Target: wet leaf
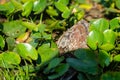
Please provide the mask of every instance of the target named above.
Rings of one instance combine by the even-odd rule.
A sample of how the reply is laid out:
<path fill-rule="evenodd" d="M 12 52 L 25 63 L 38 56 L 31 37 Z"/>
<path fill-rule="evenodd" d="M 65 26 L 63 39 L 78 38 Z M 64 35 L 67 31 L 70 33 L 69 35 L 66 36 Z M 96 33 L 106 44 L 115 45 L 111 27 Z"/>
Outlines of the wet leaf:
<path fill-rule="evenodd" d="M 31 44 L 25 43 L 19 43 L 18 45 L 17 43 L 15 50 L 13 50 L 19 54 L 19 55 L 25 59 L 29 60 L 30 62 L 31 58 L 33 60 L 37 60 L 38 56 L 38 54 L 35 48 L 30 45 Z"/>
<path fill-rule="evenodd" d="M 37 0 L 39 1 L 35 1 L 34 4 L 33 10 L 35 13 L 33 14 L 38 14 L 42 12 L 45 8 L 47 5 L 47 0 Z"/>
<path fill-rule="evenodd" d="M 94 50 L 98 49 L 96 48 L 99 47 L 102 45 L 103 41 L 104 38 L 103 33 L 100 32 L 96 30 L 94 30 L 90 32 L 87 38 L 87 43 L 90 48 Z"/>
<path fill-rule="evenodd" d="M 102 32 L 107 29 L 109 28 L 109 23 L 106 19 L 102 18 L 101 18 L 99 19 L 98 19 L 92 22 L 89 29 L 90 29 L 90 31 L 94 30 L 98 30 L 98 31 Z"/>

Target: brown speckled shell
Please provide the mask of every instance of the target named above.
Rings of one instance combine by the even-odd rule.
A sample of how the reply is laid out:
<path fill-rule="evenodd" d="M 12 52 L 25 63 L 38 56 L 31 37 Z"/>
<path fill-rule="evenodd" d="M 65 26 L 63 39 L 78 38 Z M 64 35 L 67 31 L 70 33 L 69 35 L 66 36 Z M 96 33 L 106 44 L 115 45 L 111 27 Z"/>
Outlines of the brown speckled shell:
<path fill-rule="evenodd" d="M 69 29 L 58 39 L 57 44 L 60 51 L 60 53 L 66 53 L 66 52 L 75 50 L 79 48 L 88 48 L 87 44 L 86 43 L 86 39 L 88 32 L 88 26 L 89 26 L 88 22 L 84 21 L 86 20 L 82 20 L 80 21 Z"/>

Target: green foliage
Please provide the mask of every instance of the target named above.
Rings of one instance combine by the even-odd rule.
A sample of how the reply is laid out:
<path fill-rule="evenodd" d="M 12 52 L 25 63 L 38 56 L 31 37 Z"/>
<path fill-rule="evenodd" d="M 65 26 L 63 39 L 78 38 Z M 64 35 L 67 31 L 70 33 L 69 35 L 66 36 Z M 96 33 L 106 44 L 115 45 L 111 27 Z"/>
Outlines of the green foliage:
<path fill-rule="evenodd" d="M 89 48 L 87 49 L 80 49 L 76 50 L 69 56 L 59 56 L 59 51 L 57 46 L 55 42 L 56 41 L 53 36 L 57 34 L 59 37 L 59 32 L 66 30 L 67 27 L 69 27 L 77 22 L 83 18 L 85 13 L 81 6 L 87 6 L 86 10 L 89 7 L 85 0 L 30 0 L 10 0 L 10 1 L 0 5 L 0 18 L 6 18 L 5 22 L 0 22 L 0 80 L 4 79 L 9 80 L 35 80 L 36 78 L 40 80 L 50 80 L 61 79 L 66 80 L 66 76 L 67 74 L 67 79 L 69 80 L 76 76 L 78 80 L 119 80 L 120 73 L 118 72 L 117 72 L 116 68 L 119 69 L 120 57 L 120 53 L 119 55 L 120 49 L 120 31 L 119 33 L 120 25 L 120 17 L 116 17 L 110 20 L 104 18 L 96 19 L 90 22 L 89 33 L 87 37 L 87 44 Z M 106 14 L 111 14 L 107 12 L 114 12 L 115 14 L 119 13 L 120 5 L 119 6 L 120 2 L 119 0 L 109 0 L 111 1 L 104 0 L 106 1 L 94 0 L 101 3 L 105 2 L 104 5 L 106 8 Z M 115 72 L 110 72 L 111 70 Z M 105 5 L 107 4 L 108 6 Z"/>

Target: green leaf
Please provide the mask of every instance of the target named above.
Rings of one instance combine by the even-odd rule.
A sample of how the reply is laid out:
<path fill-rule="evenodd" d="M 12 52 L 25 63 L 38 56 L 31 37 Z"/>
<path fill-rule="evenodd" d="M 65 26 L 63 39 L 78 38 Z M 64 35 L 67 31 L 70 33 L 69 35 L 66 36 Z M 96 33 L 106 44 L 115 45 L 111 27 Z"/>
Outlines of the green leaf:
<path fill-rule="evenodd" d="M 11 3 L 13 2 L 9 2 L 3 5 L 6 7 L 7 11 L 6 10 L 7 14 L 5 15 L 9 15 L 12 14 L 15 10 L 15 6 Z"/>
<path fill-rule="evenodd" d="M 42 33 L 45 31 L 46 25 L 47 24 L 40 23 L 36 26 L 38 27 L 38 31 Z"/>
<path fill-rule="evenodd" d="M 107 29 L 103 32 L 104 36 L 104 40 L 103 44 L 106 43 L 113 44 L 113 46 L 115 42 L 117 37 L 114 31 L 110 30 L 111 29 Z"/>
<path fill-rule="evenodd" d="M 2 50 L 5 46 L 5 42 L 4 38 L 0 35 L 0 48 L 2 48 Z"/>
<path fill-rule="evenodd" d="M 37 0 L 39 1 L 35 1 L 34 4 L 33 10 L 35 13 L 33 14 L 38 14 L 42 12 L 45 8 L 47 5 L 47 0 Z"/>
<path fill-rule="evenodd" d="M 107 66 L 109 65 L 111 61 L 111 57 L 110 54 L 103 50 L 100 50 L 98 55 L 99 59 L 99 62 L 102 67 Z"/>
<path fill-rule="evenodd" d="M 7 37 L 6 40 L 8 48 L 8 50 L 12 51 L 14 48 L 16 44 L 15 39 L 11 37 Z"/>
<path fill-rule="evenodd" d="M 18 45 L 17 43 L 15 50 L 13 50 L 19 54 L 19 55 L 25 59 L 29 60 L 30 62 L 31 58 L 33 60 L 37 60 L 38 56 L 38 54 L 35 48 L 30 45 L 31 44 L 25 43 L 19 43 Z"/>
<path fill-rule="evenodd" d="M 50 44 L 51 43 L 47 43 L 42 45 L 38 48 L 38 52 L 41 58 L 41 64 L 39 65 L 43 66 L 49 62 L 47 61 L 49 61 L 54 58 L 54 57 L 58 55 L 58 49 L 56 44 L 54 43 L 53 42 L 50 47 Z"/>
<path fill-rule="evenodd" d="M 50 61 L 47 67 L 44 71 L 44 73 L 49 73 L 50 70 L 54 68 L 60 64 L 60 62 L 64 60 L 64 57 L 60 57 L 62 58 L 55 58 Z"/>
<path fill-rule="evenodd" d="M 116 55 L 115 55 L 113 59 L 115 61 L 120 61 L 120 54 Z"/>
<path fill-rule="evenodd" d="M 26 1 L 28 2 L 24 3 L 23 8 L 24 9 L 22 13 L 22 16 L 24 16 L 28 17 L 32 10 L 33 6 L 33 1 Z"/>
<path fill-rule="evenodd" d="M 22 21 L 21 24 L 27 28 L 31 30 L 38 31 L 38 28 L 36 24 L 35 23 Z"/>
<path fill-rule="evenodd" d="M 19 65 L 21 61 L 21 59 L 19 55 L 17 53 L 13 52 L 4 52 L 0 54 L 0 66 L 3 67 L 7 67 L 7 68 L 11 67 L 15 65 Z"/>
<path fill-rule="evenodd" d="M 21 25 L 21 21 L 9 21 L 11 22 L 7 22 L 3 23 L 3 33 L 8 36 L 11 37 L 16 38 L 17 37 L 26 31 L 26 28 Z"/>
<path fill-rule="evenodd" d="M 94 75 L 98 73 L 98 67 L 96 62 L 95 61 L 87 60 L 81 60 L 73 58 L 68 58 L 66 59 L 68 64 L 73 68 L 78 71 L 87 73 L 92 74 Z"/>
<path fill-rule="evenodd" d="M 52 7 L 53 6 L 48 6 L 48 9 L 46 10 L 47 14 L 49 14 L 51 16 L 58 16 L 57 10 Z"/>
<path fill-rule="evenodd" d="M 58 2 L 63 3 L 61 4 L 68 5 L 69 4 L 69 0 L 58 0 Z"/>
<path fill-rule="evenodd" d="M 100 47 L 102 50 L 109 51 L 115 48 L 115 45 L 108 43 L 104 43 L 106 44 L 102 44 Z"/>
<path fill-rule="evenodd" d="M 69 9 L 66 9 L 62 14 L 63 19 L 64 18 L 68 18 L 70 16 L 71 12 Z"/>
<path fill-rule="evenodd" d="M 23 8 L 23 7 L 21 3 L 15 0 L 11 0 L 11 1 L 14 6 L 16 10 L 16 12 L 24 9 Z"/>
<path fill-rule="evenodd" d="M 98 19 L 92 22 L 89 28 L 90 31 L 94 30 L 98 30 L 98 31 L 102 32 L 107 29 L 109 28 L 109 23 L 106 19 L 102 18 Z"/>
<path fill-rule="evenodd" d="M 103 42 L 104 36 L 102 35 L 104 34 L 96 30 L 94 30 L 90 32 L 87 38 L 87 43 L 90 48 L 94 50 L 98 49 L 96 48 L 99 47 L 100 47 Z"/>
<path fill-rule="evenodd" d="M 64 75 L 67 70 L 68 72 L 69 66 L 68 64 L 62 64 L 62 63 L 57 67 L 55 69 L 55 74 L 53 74 L 47 77 L 52 80 L 57 78 L 63 75 L 63 73 Z"/>
<path fill-rule="evenodd" d="M 107 72 L 103 74 L 102 73 L 101 80 L 119 80 L 120 78 L 120 72 Z"/>
<path fill-rule="evenodd" d="M 113 29 L 119 28 L 120 24 L 119 26 L 119 21 L 120 19 L 118 18 L 112 18 L 114 19 L 110 20 L 110 29 L 115 30 Z"/>
<path fill-rule="evenodd" d="M 65 12 L 63 11 L 68 10 L 68 7 L 65 5 L 59 2 L 56 2 L 55 5 L 56 8 L 62 12 Z"/>
<path fill-rule="evenodd" d="M 120 0 L 115 0 L 115 4 L 118 9 L 120 9 Z"/>

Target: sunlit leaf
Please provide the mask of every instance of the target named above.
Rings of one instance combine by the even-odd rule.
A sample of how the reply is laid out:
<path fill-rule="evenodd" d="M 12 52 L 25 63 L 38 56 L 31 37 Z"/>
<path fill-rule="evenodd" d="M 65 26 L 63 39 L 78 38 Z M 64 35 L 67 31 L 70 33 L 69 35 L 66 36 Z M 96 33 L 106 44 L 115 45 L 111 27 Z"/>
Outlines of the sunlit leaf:
<path fill-rule="evenodd" d="M 57 1 L 65 5 L 68 5 L 69 1 L 70 0 L 59 0 Z"/>
<path fill-rule="evenodd" d="M 65 12 L 63 11 L 68 10 L 68 7 L 65 5 L 59 2 L 56 2 L 55 5 L 56 8 L 62 12 Z"/>
<path fill-rule="evenodd" d="M 58 16 L 58 14 L 57 10 L 52 7 L 53 6 L 48 6 L 48 9 L 46 10 L 47 14 L 49 14 L 51 16 Z"/>
<path fill-rule="evenodd" d="M 120 9 L 120 0 L 115 0 L 116 7 L 119 9 Z"/>
<path fill-rule="evenodd" d="M 38 54 L 35 48 L 30 45 L 31 44 L 25 43 L 19 43 L 18 45 L 17 43 L 15 50 L 14 51 L 16 52 L 22 57 L 28 60 L 32 60 L 30 59 L 34 60 L 37 60 L 38 56 Z"/>
<path fill-rule="evenodd" d="M 19 55 L 17 53 L 13 52 L 4 52 L 0 54 L 0 66 L 3 67 L 7 67 L 8 68 L 13 66 L 14 65 L 19 65 L 21 61 L 21 59 Z"/>
<path fill-rule="evenodd" d="M 28 17 L 32 10 L 33 6 L 33 1 L 29 1 L 25 3 L 24 2 L 23 9 L 24 9 L 22 13 L 22 16 L 24 16 Z"/>
<path fill-rule="evenodd" d="M 68 18 L 70 16 L 71 12 L 68 8 L 67 10 L 65 10 L 62 14 L 63 19 L 64 18 Z"/>
<path fill-rule="evenodd" d="M 110 29 L 115 30 L 113 29 L 119 28 L 120 24 L 119 26 L 119 18 L 112 18 L 114 19 L 110 20 Z"/>
<path fill-rule="evenodd" d="M 22 25 L 31 30 L 38 31 L 38 28 L 36 24 L 31 22 L 27 22 L 23 21 L 25 22 L 21 22 Z"/>
<path fill-rule="evenodd" d="M 47 0 L 37 0 L 39 1 L 35 1 L 34 4 L 33 10 L 35 13 L 33 14 L 38 14 L 42 12 L 45 8 L 47 5 Z"/>
<path fill-rule="evenodd" d="M 19 36 L 20 35 L 25 32 L 26 28 L 25 27 L 21 25 L 21 21 L 9 21 L 11 22 L 7 22 L 3 23 L 3 27 L 4 25 L 3 29 L 3 33 L 8 36 L 15 38 Z"/>
<path fill-rule="evenodd" d="M 44 65 L 48 63 L 48 61 L 49 61 L 53 58 L 58 55 L 58 49 L 56 45 L 54 44 L 56 43 L 52 43 L 51 47 L 50 44 L 51 43 L 47 43 L 42 45 L 38 48 L 38 52 L 41 58 L 41 64 L 39 65 Z"/>
<path fill-rule="evenodd" d="M 5 41 L 3 37 L 0 35 L 0 48 L 2 48 L 3 49 L 5 45 Z"/>
<path fill-rule="evenodd" d="M 90 48 L 94 50 L 98 49 L 96 48 L 99 47 L 100 47 L 103 42 L 104 36 L 102 35 L 104 34 L 96 30 L 94 30 L 90 32 L 87 38 L 87 43 Z"/>
<path fill-rule="evenodd" d="M 120 54 L 116 55 L 115 55 L 113 59 L 115 60 L 113 61 L 120 61 Z"/>
<path fill-rule="evenodd" d="M 107 29 L 109 28 L 109 23 L 106 19 L 102 18 L 101 18 L 99 19 L 98 19 L 92 22 L 89 29 L 91 30 L 89 31 L 93 30 L 97 30 L 101 32 L 102 32 Z"/>

